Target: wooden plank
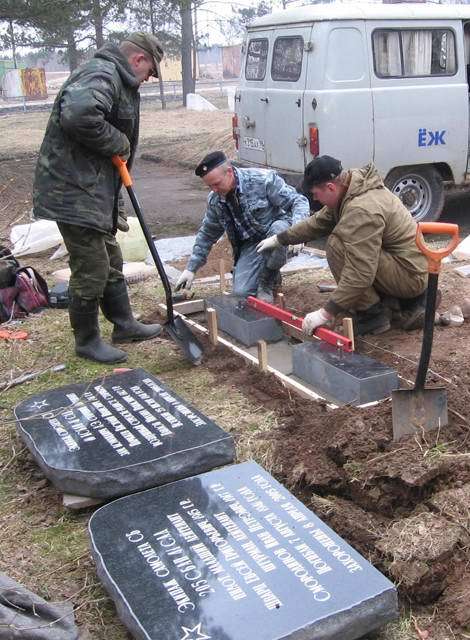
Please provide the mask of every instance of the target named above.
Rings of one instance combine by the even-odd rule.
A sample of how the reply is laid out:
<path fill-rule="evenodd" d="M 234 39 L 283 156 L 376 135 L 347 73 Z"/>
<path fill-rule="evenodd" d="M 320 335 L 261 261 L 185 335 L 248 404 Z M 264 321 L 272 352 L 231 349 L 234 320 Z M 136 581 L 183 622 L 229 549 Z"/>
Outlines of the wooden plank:
<path fill-rule="evenodd" d="M 352 345 L 352 351 L 356 350 L 355 349 L 354 332 L 353 321 L 351 317 L 346 317 L 344 318 L 343 319 L 343 331 L 344 335 L 348 337 L 351 341 Z"/>
<path fill-rule="evenodd" d="M 219 264 L 220 287 L 220 290 L 222 294 L 226 291 L 225 269 L 225 263 L 224 259 L 220 259 Z"/>
<path fill-rule="evenodd" d="M 173 306 L 174 310 L 184 315 L 191 315 L 189 314 L 200 312 L 204 310 L 204 299 L 197 299 L 193 300 L 184 301 L 179 303 L 175 303 Z"/>
<path fill-rule="evenodd" d="M 258 352 L 258 367 L 262 372 L 266 372 L 268 368 L 267 348 L 267 344 L 265 340 L 260 340 L 257 342 Z"/>
<path fill-rule="evenodd" d="M 285 297 L 283 293 L 278 293 L 276 294 L 275 303 L 276 305 L 283 309 L 285 309 L 286 304 L 285 303 Z"/>
<path fill-rule="evenodd" d="M 326 258 L 326 251 L 324 250 L 319 249 L 311 247 L 304 245 L 304 246 L 301 251 L 301 253 L 304 252 L 319 257 Z"/>
<path fill-rule="evenodd" d="M 209 338 L 210 341 L 213 346 L 217 346 L 218 341 L 218 337 L 217 314 L 215 308 L 207 308 L 206 312 L 206 316 L 208 328 Z"/>
<path fill-rule="evenodd" d="M 104 499 L 95 498 L 64 493 L 63 496 L 63 506 L 68 509 L 75 510 L 85 509 L 90 507 L 97 506 L 103 504 Z"/>

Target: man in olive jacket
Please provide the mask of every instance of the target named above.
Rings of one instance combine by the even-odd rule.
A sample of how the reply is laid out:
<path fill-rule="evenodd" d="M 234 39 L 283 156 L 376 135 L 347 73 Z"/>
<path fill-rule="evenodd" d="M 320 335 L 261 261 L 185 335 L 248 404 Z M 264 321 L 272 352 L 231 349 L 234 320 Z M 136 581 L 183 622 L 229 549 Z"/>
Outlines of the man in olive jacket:
<path fill-rule="evenodd" d="M 380 300 L 391 297 L 404 313 L 402 327 L 406 329 L 417 328 L 422 321 L 424 313 L 424 294 L 427 283 L 427 262 L 415 244 L 416 224 L 402 202 L 385 187 L 374 166 L 370 164 L 362 168 L 343 171 L 340 161 L 328 156 L 320 156 L 307 165 L 304 178 L 304 189 L 325 206 L 314 215 L 278 235 L 263 241 L 258 246 L 258 251 L 263 251 L 275 245 L 285 245 L 306 242 L 327 234 L 326 254 L 330 268 L 338 285 L 323 308 L 308 314 L 303 323 L 304 332 L 310 334 L 318 327 L 327 323 L 338 314 L 354 313 L 357 333 L 380 333 L 390 328 L 390 318 Z"/>
<path fill-rule="evenodd" d="M 38 158 L 33 194 L 35 217 L 56 221 L 69 253 L 71 276 L 69 286 L 69 316 L 75 339 L 76 354 L 101 362 L 121 362 L 127 358 L 127 353 L 104 342 L 100 336 L 98 321 L 99 305 L 107 319 L 114 324 L 112 342 L 128 342 L 152 338 L 161 332 L 160 325 L 145 325 L 133 319 L 122 269 L 123 263 L 121 251 L 115 238 L 121 201 L 119 173 L 112 163 L 112 156 L 117 155 L 127 159 L 130 167 L 135 154 L 139 130 L 139 85 L 153 75 L 158 77 L 158 67 L 164 52 L 154 35 L 137 32 L 127 37 L 119 46 L 109 44 L 98 50 L 92 59 L 74 71 L 62 87 L 55 101 Z"/>

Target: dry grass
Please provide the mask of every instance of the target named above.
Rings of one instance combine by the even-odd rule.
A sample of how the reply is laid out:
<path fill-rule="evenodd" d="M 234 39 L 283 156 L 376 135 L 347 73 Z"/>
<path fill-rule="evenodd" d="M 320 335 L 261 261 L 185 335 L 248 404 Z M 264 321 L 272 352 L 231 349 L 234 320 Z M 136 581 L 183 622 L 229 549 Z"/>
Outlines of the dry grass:
<path fill-rule="evenodd" d="M 208 112 L 189 111 L 172 103 L 167 110 L 163 111 L 156 105 L 143 103 L 141 114 L 139 149 L 142 152 L 150 148 L 163 160 L 192 164 L 210 148 L 221 148 L 233 156 L 234 148 L 231 126 L 231 113 L 227 110 Z M 29 112 L 0 115 L 0 159 L 30 157 L 38 152 L 49 117 L 49 112 Z"/>

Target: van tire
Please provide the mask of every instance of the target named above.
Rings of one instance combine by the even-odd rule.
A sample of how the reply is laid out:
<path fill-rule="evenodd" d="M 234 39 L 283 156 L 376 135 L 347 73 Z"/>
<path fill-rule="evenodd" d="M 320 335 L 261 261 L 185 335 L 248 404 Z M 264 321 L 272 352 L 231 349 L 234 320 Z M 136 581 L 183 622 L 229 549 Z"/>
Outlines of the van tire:
<path fill-rule="evenodd" d="M 430 165 L 423 166 L 415 165 L 416 166 L 400 167 L 392 170 L 385 179 L 384 183 L 391 192 L 398 196 L 409 210 L 416 222 L 438 220 L 442 212 L 444 204 L 444 187 L 442 177 L 435 167 Z"/>

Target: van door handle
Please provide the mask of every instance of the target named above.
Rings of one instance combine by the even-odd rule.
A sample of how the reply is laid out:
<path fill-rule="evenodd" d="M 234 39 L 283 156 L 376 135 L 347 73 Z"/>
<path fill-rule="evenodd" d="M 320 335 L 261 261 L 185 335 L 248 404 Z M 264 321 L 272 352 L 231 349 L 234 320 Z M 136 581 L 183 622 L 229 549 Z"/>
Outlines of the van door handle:
<path fill-rule="evenodd" d="M 295 102 L 298 107 L 300 108 L 301 106 L 301 100 L 299 97 Z"/>
<path fill-rule="evenodd" d="M 267 97 L 263 98 L 260 98 L 260 101 L 265 102 L 267 104 L 269 102 L 269 98 Z"/>

